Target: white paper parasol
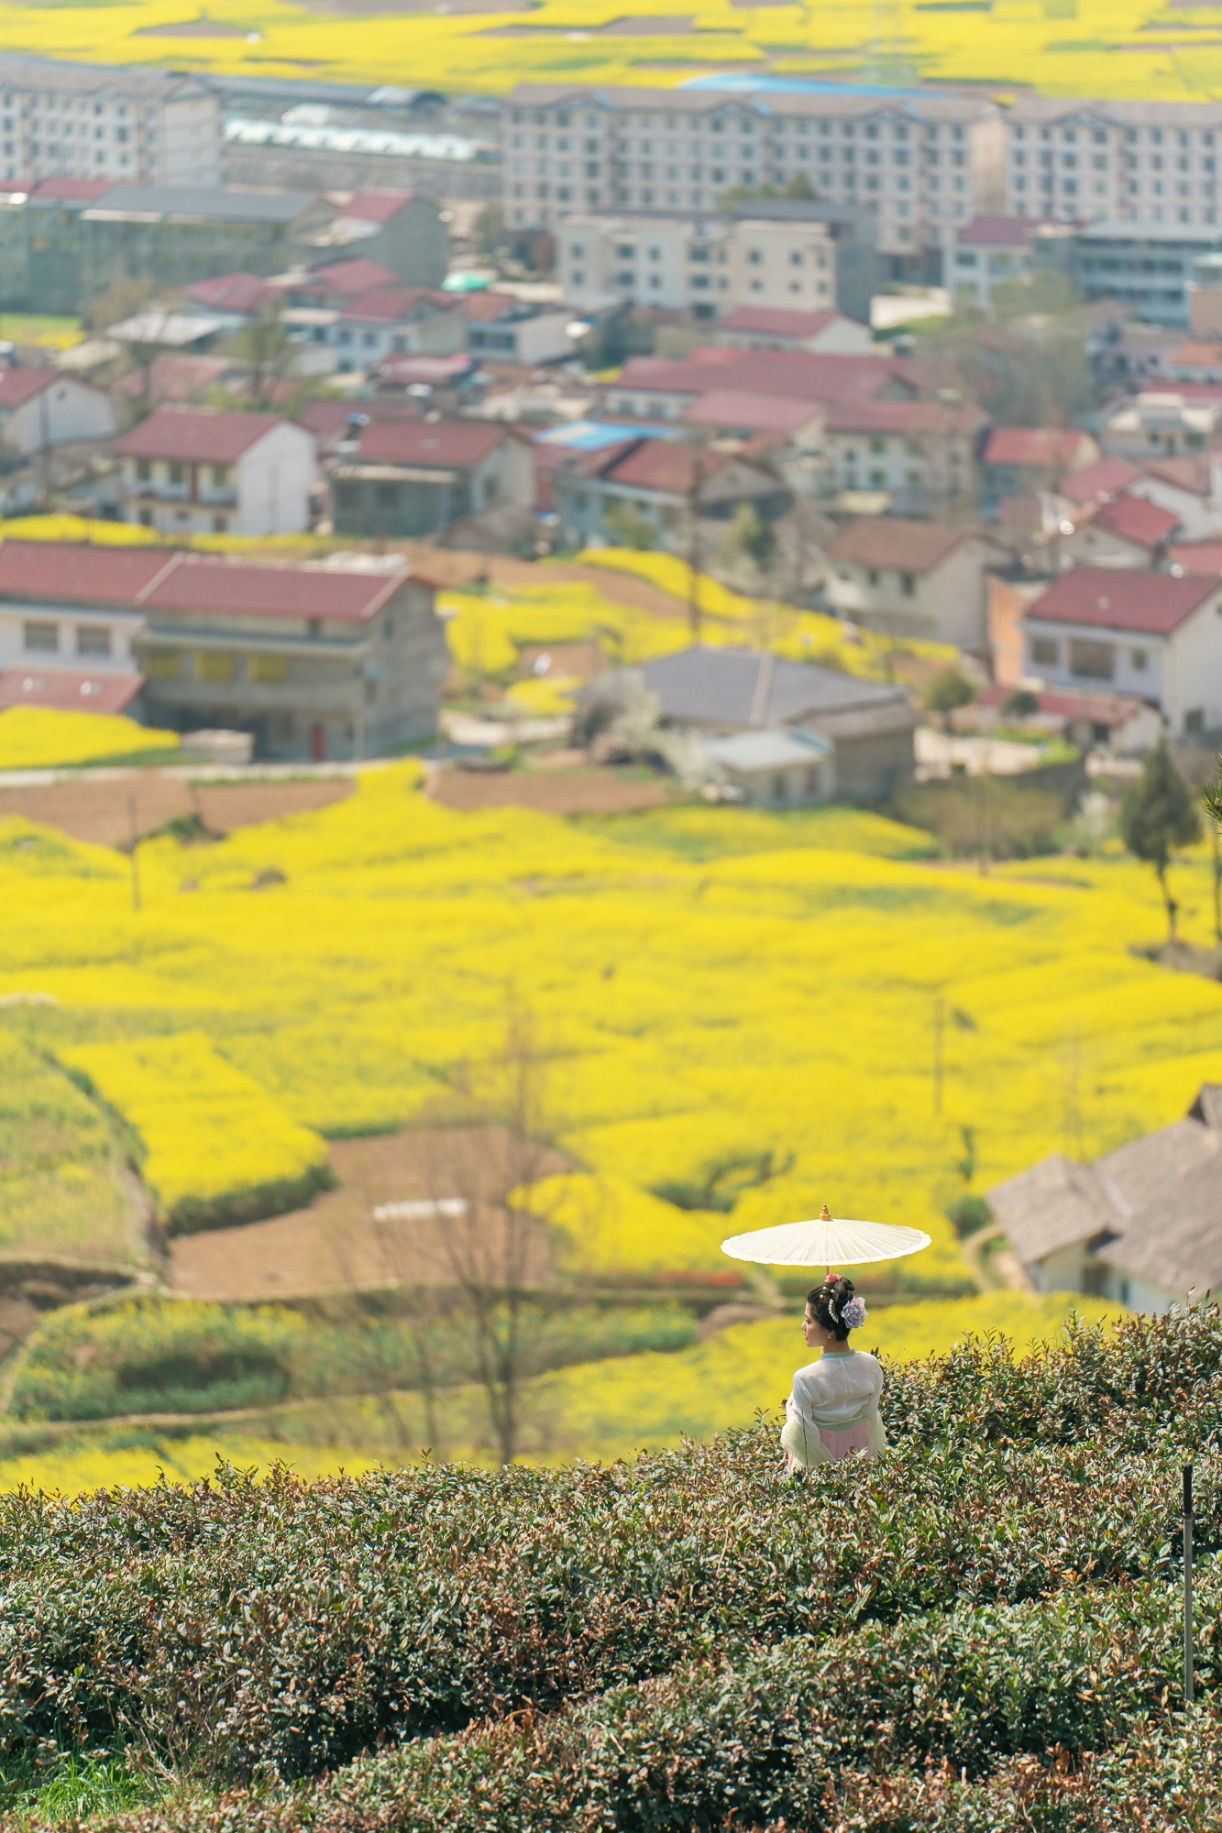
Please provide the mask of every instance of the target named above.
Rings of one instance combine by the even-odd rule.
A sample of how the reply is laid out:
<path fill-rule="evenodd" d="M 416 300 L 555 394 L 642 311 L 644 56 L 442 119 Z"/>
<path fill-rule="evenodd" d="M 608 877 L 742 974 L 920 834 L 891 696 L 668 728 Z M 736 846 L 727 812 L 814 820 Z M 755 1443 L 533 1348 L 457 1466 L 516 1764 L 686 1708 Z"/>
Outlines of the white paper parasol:
<path fill-rule="evenodd" d="M 825 1204 L 818 1219 L 775 1226 L 732 1237 L 722 1242 L 722 1251 L 733 1258 L 777 1266 L 824 1266 L 829 1272 L 833 1265 L 857 1265 L 906 1256 L 930 1246 L 931 1236 L 914 1228 L 862 1220 L 832 1218 Z"/>

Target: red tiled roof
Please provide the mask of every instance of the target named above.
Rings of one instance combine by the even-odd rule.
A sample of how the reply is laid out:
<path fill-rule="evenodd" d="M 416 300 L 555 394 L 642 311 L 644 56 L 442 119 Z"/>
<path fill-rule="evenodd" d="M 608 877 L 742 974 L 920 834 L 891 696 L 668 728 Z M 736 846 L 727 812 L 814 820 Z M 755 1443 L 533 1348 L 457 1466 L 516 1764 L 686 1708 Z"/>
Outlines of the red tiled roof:
<path fill-rule="evenodd" d="M 31 193 L 41 199 L 61 199 L 67 201 L 91 202 L 99 198 L 107 191 L 113 188 L 113 180 L 90 180 L 85 178 L 63 177 L 50 177 L 37 182 Z"/>
<path fill-rule="evenodd" d="M 1167 551 L 1167 561 L 1173 572 L 1177 570 L 1182 574 L 1222 577 L 1222 539 L 1179 543 L 1172 545 Z"/>
<path fill-rule="evenodd" d="M 921 400 L 860 400 L 838 403 L 829 413 L 826 425 L 827 432 L 864 433 L 888 432 L 906 435 L 932 434 L 967 435 L 976 433 L 988 424 L 987 416 L 974 404 Z"/>
<path fill-rule="evenodd" d="M 359 192 L 336 213 L 343 218 L 351 218 L 380 223 L 389 222 L 413 201 L 415 194 L 372 190 Z"/>
<path fill-rule="evenodd" d="M 140 674 L 86 674 L 76 671 L 11 668 L 0 671 L 0 710 L 25 705 L 63 710 L 86 711 L 102 714 L 121 714 L 130 706 L 144 682 Z"/>
<path fill-rule="evenodd" d="M 412 383 L 424 383 L 431 386 L 442 386 L 459 381 L 473 372 L 477 366 L 475 358 L 465 354 L 458 353 L 449 356 L 415 355 L 393 355 L 383 359 L 377 366 L 376 374 L 384 381 L 399 386 L 406 386 Z"/>
<path fill-rule="evenodd" d="M 183 289 L 184 295 L 195 303 L 214 310 L 242 313 L 257 312 L 277 291 L 265 280 L 248 272 L 237 271 L 187 285 Z"/>
<path fill-rule="evenodd" d="M 1039 712 L 1053 717 L 1085 719 L 1095 723 L 1118 725 L 1146 708 L 1146 702 L 1131 697 L 1106 693 L 1072 693 L 1039 689 L 1036 694 Z M 999 708 L 1015 690 L 1008 686 L 995 683 L 977 696 L 979 706 Z"/>
<path fill-rule="evenodd" d="M 34 368 L 7 368 L 0 371 L 0 411 L 9 410 L 19 407 L 35 397 L 54 381 L 63 379 L 58 372 L 52 369 Z"/>
<path fill-rule="evenodd" d="M 315 617 L 333 621 L 358 622 L 371 618 L 410 575 L 406 566 L 393 572 L 375 572 L 321 565 L 261 565 L 179 552 L 173 565 L 139 597 L 141 606 L 151 612 L 177 611 L 301 619 Z"/>
<path fill-rule="evenodd" d="M 1140 469 L 1119 458 L 1106 457 L 1064 478 L 1058 486 L 1059 493 L 1072 502 L 1081 505 L 1111 497 L 1138 480 L 1143 473 Z"/>
<path fill-rule="evenodd" d="M 1028 605 L 1023 615 L 1026 621 L 1052 622 L 1158 635 L 1170 635 L 1219 589 L 1218 579 L 1165 574 L 1119 568 L 1084 567 L 1071 568 Z"/>
<path fill-rule="evenodd" d="M 425 468 L 464 468 L 478 463 L 508 434 L 504 424 L 472 421 L 438 421 L 434 422 L 374 422 L 362 431 L 357 456 L 361 462 L 385 462 Z"/>
<path fill-rule="evenodd" d="M 154 404 L 188 401 L 232 373 L 233 363 L 227 358 L 170 354 L 166 353 L 153 358 L 151 364 L 130 371 L 114 386 L 125 395 Z"/>
<path fill-rule="evenodd" d="M 1212 495 L 1211 465 L 1207 459 L 1187 455 L 1186 457 L 1143 461 L 1142 471 L 1144 476 L 1160 480 L 1199 497 L 1208 498 Z"/>
<path fill-rule="evenodd" d="M 172 562 L 173 555 L 160 548 L 17 540 L 9 538 L 0 545 L 0 598 L 124 605 L 134 605 L 139 597 Z"/>
<path fill-rule="evenodd" d="M 660 439 L 643 439 L 623 456 L 602 468 L 601 474 L 606 481 L 670 495 L 685 495 L 692 489 L 696 475 L 696 455 L 690 446 L 675 441 Z M 707 476 L 717 461 L 704 460 L 704 471 Z"/>
<path fill-rule="evenodd" d="M 951 528 L 935 523 L 883 516 L 859 518 L 848 525 L 827 547 L 829 558 L 872 567 L 894 568 L 913 573 L 924 573 L 937 566 L 966 539 L 971 531 Z"/>
<path fill-rule="evenodd" d="M 1175 349 L 1168 361 L 1174 366 L 1189 367 L 1222 368 L 1222 343 L 1189 339 Z"/>
<path fill-rule="evenodd" d="M 1077 428 L 1038 427 L 1034 428 L 994 427 L 988 438 L 982 458 L 986 464 L 1053 469 L 1071 465 L 1087 435 Z"/>
<path fill-rule="evenodd" d="M 295 284 L 294 290 L 307 290 L 320 288 L 327 291 L 355 295 L 383 286 L 397 286 L 402 278 L 393 270 L 366 257 L 353 257 L 312 269 L 306 279 Z"/>
<path fill-rule="evenodd" d="M 351 298 L 340 315 L 346 320 L 357 320 L 371 322 L 393 322 L 405 317 L 422 305 L 432 304 L 439 309 L 457 310 L 457 302 L 449 295 L 424 287 L 376 288 Z"/>
<path fill-rule="evenodd" d="M 449 295 L 457 301 L 464 317 L 470 323 L 492 323 L 516 311 L 520 303 L 514 296 L 486 288 L 459 295 Z"/>
<path fill-rule="evenodd" d="M 816 418 L 821 411 L 820 404 L 800 398 L 788 399 L 754 394 L 742 390 L 715 389 L 703 395 L 688 408 L 684 417 L 690 423 L 738 430 L 783 433 L 796 432 Z"/>
<path fill-rule="evenodd" d="M 956 232 L 955 241 L 958 246 L 1026 247 L 1043 219 L 1032 219 L 994 214 L 982 214 L 976 216 Z"/>
<path fill-rule="evenodd" d="M 165 407 L 159 408 L 114 444 L 113 450 L 120 456 L 157 458 L 183 462 L 232 463 L 270 431 L 287 423 L 277 415 Z"/>
<path fill-rule="evenodd" d="M 1179 526 L 1179 518 L 1172 512 L 1142 497 L 1122 493 L 1099 507 L 1093 518 L 1093 526 L 1103 529 L 1137 546 L 1151 550 L 1162 545 Z"/>
<path fill-rule="evenodd" d="M 613 386 L 644 392 L 683 394 L 698 397 L 718 389 L 830 402 L 878 394 L 889 382 L 906 380 L 903 363 L 889 357 L 822 354 L 801 351 L 745 350 L 731 346 L 701 347 L 687 359 L 631 358 Z"/>
<path fill-rule="evenodd" d="M 815 336 L 839 315 L 830 310 L 812 311 L 789 310 L 747 305 L 738 308 L 719 321 L 718 330 L 799 339 Z"/>

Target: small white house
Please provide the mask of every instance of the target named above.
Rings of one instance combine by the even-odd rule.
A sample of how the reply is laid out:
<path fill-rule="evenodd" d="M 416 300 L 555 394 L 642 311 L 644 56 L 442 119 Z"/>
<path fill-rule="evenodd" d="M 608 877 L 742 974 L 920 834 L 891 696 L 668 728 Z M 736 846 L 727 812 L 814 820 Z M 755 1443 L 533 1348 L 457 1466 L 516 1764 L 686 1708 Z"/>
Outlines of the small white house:
<path fill-rule="evenodd" d="M 124 520 L 175 535 L 209 532 L 259 536 L 305 532 L 309 525 L 311 492 L 316 481 L 317 463 L 315 437 L 303 427 L 275 415 L 160 407 L 115 444 L 114 450 L 121 463 L 121 501 Z"/>
<path fill-rule="evenodd" d="M 1194 1294 L 1199 1298 L 1222 1285 L 1222 1084 L 1204 1084 L 1185 1118 L 1083 1166 L 1056 1153 L 988 1192 L 989 1205 L 1037 1290 L 1091 1292 L 1138 1311 L 1163 1312 Z"/>
<path fill-rule="evenodd" d="M 115 431 L 114 407 L 108 395 L 98 388 L 52 369 L 12 368 L 0 370 L 0 445 L 27 458 L 48 446 L 111 437 Z"/>
<path fill-rule="evenodd" d="M 830 800 L 835 791 L 835 748 L 830 740 L 818 732 L 794 728 L 742 732 L 704 741 L 705 752 L 719 778 L 747 805 L 775 808 L 802 806 Z"/>
<path fill-rule="evenodd" d="M 839 614 L 895 635 L 951 643 L 967 649 L 983 649 L 987 641 L 987 569 L 1003 561 L 1005 549 L 987 535 L 937 524 L 885 516 L 864 516 L 851 523 L 828 546 L 827 598 Z"/>
<path fill-rule="evenodd" d="M 1222 578 L 1079 566 L 1063 574 L 1027 605 L 1022 616 L 1024 678 L 1051 688 L 1103 689 L 1143 700 L 1160 710 L 1172 737 L 1189 736 L 1222 728 Z"/>

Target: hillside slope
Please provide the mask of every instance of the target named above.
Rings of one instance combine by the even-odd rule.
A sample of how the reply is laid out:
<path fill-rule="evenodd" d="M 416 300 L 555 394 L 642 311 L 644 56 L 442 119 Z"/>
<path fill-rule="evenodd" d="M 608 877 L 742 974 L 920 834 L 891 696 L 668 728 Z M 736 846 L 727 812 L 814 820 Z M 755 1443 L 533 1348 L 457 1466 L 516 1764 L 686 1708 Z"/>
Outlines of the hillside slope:
<path fill-rule="evenodd" d="M 469 1830 L 794 1828 L 799 1829 L 1215 1829 L 1222 1785 L 1216 1627 L 1222 1596 L 1222 1471 L 1209 1439 L 1222 1397 L 1222 1322 L 1213 1305 L 1180 1317 L 1071 1329 L 1063 1343 L 1014 1364 L 999 1345 L 973 1344 L 920 1366 L 890 1369 L 884 1408 L 894 1446 L 885 1460 L 784 1480 L 770 1428 L 606 1468 L 490 1474 L 451 1466 L 305 1485 L 284 1473 L 260 1485 L 232 1469 L 195 1488 L 99 1494 L 70 1505 L 27 1494 L 0 1498 L 0 1749 L 10 1772 L 38 1752 L 51 1769 L 84 1748 L 141 1749 L 146 1803 L 95 1822 L 139 1833 L 165 1828 Z M 1179 1462 L 1187 1449 L 1197 1457 L 1197 1710 L 1180 1709 L 1178 1594 Z M 180 1778 L 166 1796 L 147 1752 Z"/>

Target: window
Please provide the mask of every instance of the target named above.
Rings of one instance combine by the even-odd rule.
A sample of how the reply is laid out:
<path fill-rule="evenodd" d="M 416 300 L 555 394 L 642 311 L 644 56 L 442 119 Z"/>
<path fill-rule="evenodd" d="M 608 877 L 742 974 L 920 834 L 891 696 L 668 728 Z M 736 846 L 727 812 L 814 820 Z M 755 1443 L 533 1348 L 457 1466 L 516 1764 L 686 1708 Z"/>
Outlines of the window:
<path fill-rule="evenodd" d="M 182 484 L 185 479 L 185 468 L 182 463 L 172 462 L 168 466 L 169 482 L 174 485 Z"/>
<path fill-rule="evenodd" d="M 254 683 L 273 685 L 283 684 L 287 678 L 287 660 L 283 655 L 256 653 L 248 657 L 247 668 L 249 679 Z"/>
<path fill-rule="evenodd" d="M 322 634 L 322 620 L 316 617 L 312 617 L 307 620 L 307 637 L 313 640 L 321 638 Z"/>
<path fill-rule="evenodd" d="M 150 482 L 152 475 L 152 468 L 150 460 L 143 458 L 136 460 L 135 472 L 137 480 L 143 483 Z"/>
<path fill-rule="evenodd" d="M 109 657 L 112 653 L 110 628 L 103 626 L 80 625 L 76 631 L 76 651 L 79 656 L 100 657 Z"/>
<path fill-rule="evenodd" d="M 1133 649 L 1130 653 L 1130 661 L 1132 669 L 1136 672 L 1146 672 L 1148 665 L 1148 653 L 1143 649 Z"/>
<path fill-rule="evenodd" d="M 23 627 L 23 646 L 26 651 L 32 653 L 57 653 L 59 648 L 59 627 L 55 623 L 27 621 Z"/>
<path fill-rule="evenodd" d="M 179 678 L 181 672 L 179 651 L 153 648 L 145 651 L 142 660 L 143 673 L 150 678 L 159 679 Z"/>
<path fill-rule="evenodd" d="M 1184 728 L 1186 734 L 1201 734 L 1205 729 L 1204 709 L 1196 708 L 1185 711 Z"/>
<path fill-rule="evenodd" d="M 211 467 L 212 486 L 217 489 L 227 488 L 230 482 L 230 467 L 226 465 L 215 465 Z"/>
<path fill-rule="evenodd" d="M 1031 640 L 1030 649 L 1032 663 L 1041 666 L 1057 666 L 1059 659 L 1059 643 L 1054 639 L 1043 637 L 1035 637 Z"/>
<path fill-rule="evenodd" d="M 199 680 L 214 683 L 229 683 L 235 678 L 235 658 L 231 652 L 209 650 L 196 653 L 196 675 Z"/>
<path fill-rule="evenodd" d="M 1115 666 L 1115 649 L 1114 644 L 1080 639 L 1071 639 L 1069 644 L 1070 670 L 1073 675 L 1089 679 L 1109 680 L 1113 678 Z"/>
<path fill-rule="evenodd" d="M 901 577 L 901 589 L 905 597 L 914 597 L 916 592 L 916 581 L 915 576 L 909 573 L 903 573 Z"/>

